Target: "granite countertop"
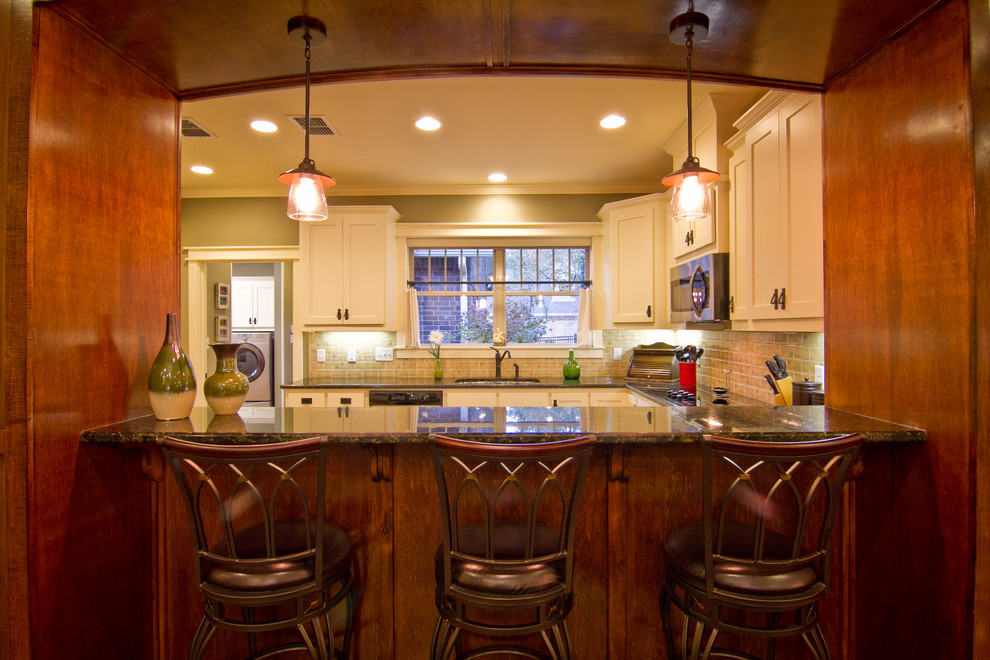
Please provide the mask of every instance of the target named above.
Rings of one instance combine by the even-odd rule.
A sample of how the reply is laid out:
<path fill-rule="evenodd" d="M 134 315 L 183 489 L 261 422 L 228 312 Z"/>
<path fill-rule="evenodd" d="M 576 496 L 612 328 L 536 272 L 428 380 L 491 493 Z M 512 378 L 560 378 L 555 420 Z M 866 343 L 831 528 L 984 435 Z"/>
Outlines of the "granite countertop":
<path fill-rule="evenodd" d="M 889 443 L 925 441 L 925 431 L 822 406 L 772 407 L 768 406 L 622 407 L 579 408 L 517 408 L 386 406 L 365 408 L 292 408 L 244 407 L 237 415 L 217 416 L 208 408 L 196 408 L 188 419 L 162 423 L 150 415 L 82 432 L 80 441 L 90 443 L 153 443 L 163 435 L 194 436 L 206 442 L 261 444 L 317 435 L 330 435 L 335 442 L 376 444 L 425 443 L 432 432 L 479 440 L 526 442 L 594 434 L 600 443 L 672 443 L 696 441 L 705 433 L 755 440 L 776 441 L 822 438 L 856 432 L 864 433 L 866 443 Z"/>
<path fill-rule="evenodd" d="M 537 389 L 558 388 L 626 388 L 625 378 L 605 377 L 589 377 L 577 380 L 566 380 L 561 377 L 541 378 L 537 383 L 515 382 L 510 384 L 491 382 L 480 382 L 458 383 L 456 378 L 446 378 L 439 381 L 429 378 L 398 378 L 394 372 L 386 372 L 380 382 L 370 382 L 367 376 L 317 377 L 304 379 L 280 386 L 283 390 L 306 389 L 374 389 L 414 390 L 423 389 L 478 388 L 533 388 Z M 503 377 L 503 381 L 512 380 L 512 375 Z M 512 374 L 511 367 L 507 373 Z"/>

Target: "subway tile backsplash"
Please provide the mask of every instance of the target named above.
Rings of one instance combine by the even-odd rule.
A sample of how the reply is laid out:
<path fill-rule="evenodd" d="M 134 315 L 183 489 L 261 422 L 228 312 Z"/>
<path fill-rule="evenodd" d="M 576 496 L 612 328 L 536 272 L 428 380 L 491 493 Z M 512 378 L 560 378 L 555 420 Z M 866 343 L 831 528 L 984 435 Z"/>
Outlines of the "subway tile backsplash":
<path fill-rule="evenodd" d="M 704 348 L 705 352 L 698 364 L 698 378 L 701 385 L 723 386 L 728 375 L 730 391 L 772 404 L 773 396 L 763 376 L 768 372 L 764 363 L 774 355 L 779 355 L 786 361 L 789 373 L 796 381 L 814 378 L 814 366 L 824 364 L 824 337 L 822 333 L 792 333 L 770 332 L 645 330 L 604 330 L 603 335 L 604 355 L 602 359 L 583 358 L 579 360 L 583 377 L 624 377 L 632 349 L 638 345 L 662 341 L 676 345 L 693 344 Z M 433 359 L 397 359 L 391 362 L 375 362 L 375 347 L 395 347 L 395 332 L 317 332 L 307 334 L 308 376 L 342 378 L 353 382 L 386 383 L 400 373 L 405 378 L 432 378 Z M 512 374 L 512 363 L 519 364 L 521 376 L 541 378 L 559 378 L 566 357 L 509 359 L 503 366 L 503 374 Z M 442 354 L 445 379 L 493 376 L 493 360 L 446 357 Z M 316 362 L 316 349 L 325 349 L 325 362 Z M 356 362 L 346 362 L 349 348 L 354 350 Z M 622 348 L 622 359 L 613 359 L 615 347 Z"/>

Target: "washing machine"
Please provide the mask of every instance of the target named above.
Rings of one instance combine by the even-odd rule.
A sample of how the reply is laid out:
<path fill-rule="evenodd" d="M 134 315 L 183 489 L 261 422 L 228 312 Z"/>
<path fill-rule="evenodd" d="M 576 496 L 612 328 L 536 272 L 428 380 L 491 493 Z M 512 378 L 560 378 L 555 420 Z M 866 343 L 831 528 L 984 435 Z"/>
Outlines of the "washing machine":
<path fill-rule="evenodd" d="M 242 344 L 237 353 L 237 369 L 249 378 L 249 389 L 245 403 L 257 405 L 274 405 L 274 364 L 273 360 L 274 348 L 274 331 L 265 332 L 232 332 L 231 341 Z"/>

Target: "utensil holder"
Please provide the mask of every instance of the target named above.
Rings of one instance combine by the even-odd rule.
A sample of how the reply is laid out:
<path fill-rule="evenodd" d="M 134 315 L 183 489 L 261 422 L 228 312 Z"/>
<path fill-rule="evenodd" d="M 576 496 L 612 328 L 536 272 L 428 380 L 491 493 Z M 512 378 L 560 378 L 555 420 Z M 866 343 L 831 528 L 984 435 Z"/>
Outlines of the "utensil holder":
<path fill-rule="evenodd" d="M 696 394 L 696 363 L 690 362 L 679 362 L 679 373 L 680 389 Z"/>

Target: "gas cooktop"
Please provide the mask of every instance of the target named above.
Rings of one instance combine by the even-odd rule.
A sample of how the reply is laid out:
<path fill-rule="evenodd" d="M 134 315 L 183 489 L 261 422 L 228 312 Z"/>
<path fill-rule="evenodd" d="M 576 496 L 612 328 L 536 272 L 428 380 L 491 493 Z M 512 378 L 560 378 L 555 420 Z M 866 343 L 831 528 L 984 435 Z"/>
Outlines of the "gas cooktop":
<path fill-rule="evenodd" d="M 752 405 L 756 403 L 750 400 L 734 402 L 730 393 L 725 392 L 721 387 L 717 393 L 707 388 L 700 388 L 693 391 L 678 389 L 677 383 L 660 385 L 653 383 L 642 384 L 633 382 L 627 382 L 630 386 L 669 405 L 680 406 L 737 405 Z"/>

